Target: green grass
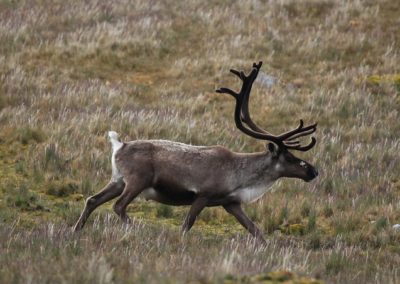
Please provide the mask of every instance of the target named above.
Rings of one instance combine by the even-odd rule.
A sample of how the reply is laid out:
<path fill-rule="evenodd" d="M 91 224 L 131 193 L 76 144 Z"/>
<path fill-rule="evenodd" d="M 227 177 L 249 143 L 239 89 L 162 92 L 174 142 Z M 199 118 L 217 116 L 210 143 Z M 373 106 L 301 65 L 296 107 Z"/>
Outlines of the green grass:
<path fill-rule="evenodd" d="M 400 5 L 395 1 L 282 1 L 278 2 L 248 1 L 234 3 L 229 1 L 165 1 L 158 3 L 115 1 L 111 3 L 75 0 L 59 3 L 48 1 L 0 1 L 0 282 L 135 283 L 185 283 L 189 282 L 218 283 L 246 283 L 268 281 L 306 281 L 304 277 L 334 283 L 399 283 L 398 234 L 391 226 L 400 222 L 400 143 L 400 117 L 399 66 L 400 34 L 398 30 Z M 234 100 L 213 91 L 220 86 L 239 88 L 238 79 L 228 73 L 230 68 L 249 70 L 252 61 L 264 61 L 262 73 L 275 77 L 276 84 L 267 88 L 259 79 L 254 85 L 250 108 L 255 121 L 273 133 L 278 133 L 294 127 L 300 118 L 310 123 L 318 120 L 317 145 L 312 151 L 297 154 L 319 167 L 320 177 L 311 183 L 292 180 L 281 181 L 262 200 L 245 208 L 249 216 L 264 230 L 269 246 L 258 249 L 237 222 L 220 208 L 204 209 L 190 234 L 182 240 L 178 233 L 188 208 L 166 206 L 138 199 L 129 208 L 129 214 L 135 219 L 133 227 L 122 226 L 112 214 L 111 204 L 107 204 L 94 213 L 81 235 L 73 236 L 69 231 L 82 210 L 85 198 L 101 189 L 107 182 L 111 173 L 109 144 L 106 137 L 107 130 L 116 130 L 124 140 L 143 139 L 166 139 L 201 145 L 223 145 L 237 152 L 264 151 L 265 144 L 245 136 L 235 128 L 233 120 Z"/>

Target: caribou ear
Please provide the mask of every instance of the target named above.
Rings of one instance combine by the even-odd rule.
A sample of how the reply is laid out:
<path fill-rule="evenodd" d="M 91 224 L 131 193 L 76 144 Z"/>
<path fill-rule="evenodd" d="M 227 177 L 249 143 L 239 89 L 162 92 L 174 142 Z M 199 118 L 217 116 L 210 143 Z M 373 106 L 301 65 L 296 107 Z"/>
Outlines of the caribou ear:
<path fill-rule="evenodd" d="M 277 146 L 273 143 L 268 143 L 267 145 L 268 149 L 271 153 L 274 158 L 278 156 L 278 150 Z"/>

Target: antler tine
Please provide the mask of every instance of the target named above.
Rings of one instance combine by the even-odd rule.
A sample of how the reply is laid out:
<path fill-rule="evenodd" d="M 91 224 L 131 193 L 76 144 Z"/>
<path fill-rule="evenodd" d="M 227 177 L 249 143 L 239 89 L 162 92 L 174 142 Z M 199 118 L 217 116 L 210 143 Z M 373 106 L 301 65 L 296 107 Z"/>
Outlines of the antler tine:
<path fill-rule="evenodd" d="M 315 131 L 316 129 L 316 123 L 312 125 L 306 126 L 308 127 L 303 127 L 304 125 L 304 123 L 302 119 L 300 119 L 299 125 L 297 128 L 290 131 L 284 133 L 278 136 L 280 139 L 285 140 L 286 140 L 299 133 L 301 133 L 315 129 L 311 133 Z"/>
<path fill-rule="evenodd" d="M 298 140 L 294 141 L 286 141 L 283 143 L 287 146 L 295 146 L 300 145 L 300 141 Z"/>
<path fill-rule="evenodd" d="M 238 94 L 234 91 L 228 88 L 219 88 L 221 89 L 217 89 L 216 92 L 219 93 L 225 93 L 229 94 L 235 98 L 236 99 L 238 98 Z"/>
<path fill-rule="evenodd" d="M 230 69 L 231 74 L 232 73 L 241 79 L 242 81 L 245 80 L 246 77 L 244 73 L 242 72 L 244 71 L 240 71 L 240 72 L 236 70 L 232 69 Z"/>
<path fill-rule="evenodd" d="M 307 151 L 314 147 L 315 143 L 316 145 L 316 141 L 315 137 L 311 137 L 311 141 L 308 145 L 304 146 L 296 146 L 286 145 L 286 142 L 285 144 L 287 149 L 289 149 L 301 151 Z"/>
<path fill-rule="evenodd" d="M 243 81 L 251 76 L 251 72 L 249 75 L 250 76 L 246 76 L 243 71 L 238 71 L 234 69 L 230 69 L 230 72 L 237 76 L 238 77 Z M 252 67 L 256 69 L 257 69 L 257 74 L 260 69 L 262 65 L 262 63 L 261 61 L 257 64 L 254 62 Z M 255 76 L 257 77 L 257 75 Z"/>
<path fill-rule="evenodd" d="M 235 98 L 238 99 L 239 95 L 241 95 L 245 86 L 245 82 L 246 83 L 250 85 L 250 89 L 251 91 L 251 86 L 255 79 L 256 79 L 258 72 L 258 70 L 257 69 L 257 74 L 253 74 L 253 69 L 252 72 L 248 75 L 250 76 L 246 76 L 243 71 L 238 71 L 234 69 L 230 69 L 231 74 L 232 73 L 241 79 L 244 83 L 241 91 L 239 94 L 232 90 L 228 88 L 220 88 L 216 90 L 216 92 L 221 93 L 225 93 L 229 94 Z M 254 63 L 253 62 L 253 67 L 258 66 L 258 69 L 261 67 L 262 63 L 261 61 L 258 65 Z"/>
<path fill-rule="evenodd" d="M 302 137 L 311 134 L 315 132 L 317 128 L 316 129 L 317 124 L 316 123 L 312 125 L 311 125 L 307 131 L 307 128 L 303 128 L 301 132 L 293 135 L 286 139 L 288 141 L 296 139 L 300 137 Z"/>
<path fill-rule="evenodd" d="M 260 62 L 257 64 L 254 62 L 252 67 L 258 69 L 259 70 L 260 69 L 262 65 L 262 61 L 258 61 Z"/>
<path fill-rule="evenodd" d="M 239 71 L 232 69 L 229 71 L 238 77 L 243 81 L 243 85 L 241 90 L 240 93 L 238 93 L 228 88 L 220 88 L 216 90 L 216 92 L 221 93 L 226 93 L 231 95 L 235 98 L 238 99 L 240 95 L 242 99 L 243 98 L 245 93 L 249 93 L 251 90 L 252 85 L 258 74 L 259 68 L 261 67 L 262 63 L 261 61 L 259 64 L 253 63 L 253 67 L 257 69 L 255 70 L 253 69 L 248 76 L 245 75 L 243 71 Z"/>

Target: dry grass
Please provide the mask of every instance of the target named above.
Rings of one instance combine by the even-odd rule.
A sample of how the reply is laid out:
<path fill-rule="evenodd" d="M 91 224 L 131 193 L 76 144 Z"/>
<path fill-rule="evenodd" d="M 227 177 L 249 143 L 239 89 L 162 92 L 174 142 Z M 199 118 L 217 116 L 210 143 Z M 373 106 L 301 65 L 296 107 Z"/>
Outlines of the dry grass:
<path fill-rule="evenodd" d="M 55 282 L 151 282 L 248 282 L 269 279 L 265 273 L 272 270 L 288 270 L 297 274 L 340 283 L 399 283 L 399 234 L 391 229 L 392 225 L 400 222 L 400 146 L 399 21 L 400 5 L 395 1 L 239 1 L 187 1 L 183 4 L 177 1 L 69 1 L 65 2 L 0 0 L 0 11 L 0 282 L 30 283 Z M 157 204 L 138 201 L 130 207 L 130 214 L 137 218 L 133 227 L 123 227 L 106 214 L 107 207 L 95 214 L 82 234 L 73 237 L 69 230 L 83 206 L 83 198 L 95 192 L 104 185 L 110 174 L 110 149 L 104 133 L 112 128 L 127 140 L 157 138 L 206 145 L 220 144 L 236 151 L 259 151 L 264 149 L 264 144 L 246 137 L 235 129 L 233 121 L 233 99 L 214 93 L 216 87 L 240 85 L 228 72 L 229 68 L 248 69 L 252 61 L 265 61 L 253 92 L 251 107 L 257 121 L 275 133 L 294 126 L 300 117 L 309 122 L 319 121 L 318 146 L 302 156 L 320 168 L 321 176 L 311 184 L 288 180 L 282 181 L 261 201 L 246 208 L 250 216 L 265 230 L 269 245 L 265 249 L 256 248 L 236 222 L 219 209 L 205 210 L 190 236 L 182 241 L 177 230 L 187 208 L 166 208 Z M 275 77 L 275 85 L 269 86 L 269 76 Z"/>

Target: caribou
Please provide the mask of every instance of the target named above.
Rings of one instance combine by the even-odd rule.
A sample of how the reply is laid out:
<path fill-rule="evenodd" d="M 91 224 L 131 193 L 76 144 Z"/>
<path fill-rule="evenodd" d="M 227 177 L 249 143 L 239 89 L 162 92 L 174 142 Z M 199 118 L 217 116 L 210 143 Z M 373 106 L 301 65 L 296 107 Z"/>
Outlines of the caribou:
<path fill-rule="evenodd" d="M 246 76 L 243 71 L 229 70 L 243 82 L 239 93 L 227 88 L 220 88 L 215 92 L 231 95 L 236 101 L 234 119 L 237 128 L 245 134 L 258 140 L 269 141 L 265 151 L 253 153 L 236 153 L 222 146 L 196 146 L 165 140 L 138 140 L 121 143 L 116 132 L 112 131 L 108 133 L 112 147 L 112 154 L 111 158 L 112 170 L 111 180 L 101 191 L 87 199 L 83 211 L 74 227 L 74 231 L 81 231 L 91 213 L 101 204 L 118 197 L 113 207 L 114 211 L 125 224 L 131 221 L 126 212 L 128 205 L 138 196 L 161 203 L 174 206 L 191 205 L 182 226 L 183 235 L 190 230 L 200 212 L 206 207 L 221 206 L 258 240 L 265 242 L 262 232 L 247 216 L 242 208 L 242 204 L 249 204 L 261 198 L 271 187 L 274 182 L 281 178 L 297 178 L 309 182 L 318 176 L 318 170 L 309 163 L 293 155 L 289 150 L 308 151 L 317 143 L 313 136 L 309 144 L 302 146 L 299 139 L 316 132 L 317 123 L 305 127 L 302 119 L 296 128 L 278 135 L 274 135 L 256 125 L 251 118 L 249 111 L 249 98 L 252 86 L 263 63 L 253 64 L 251 72 Z"/>

